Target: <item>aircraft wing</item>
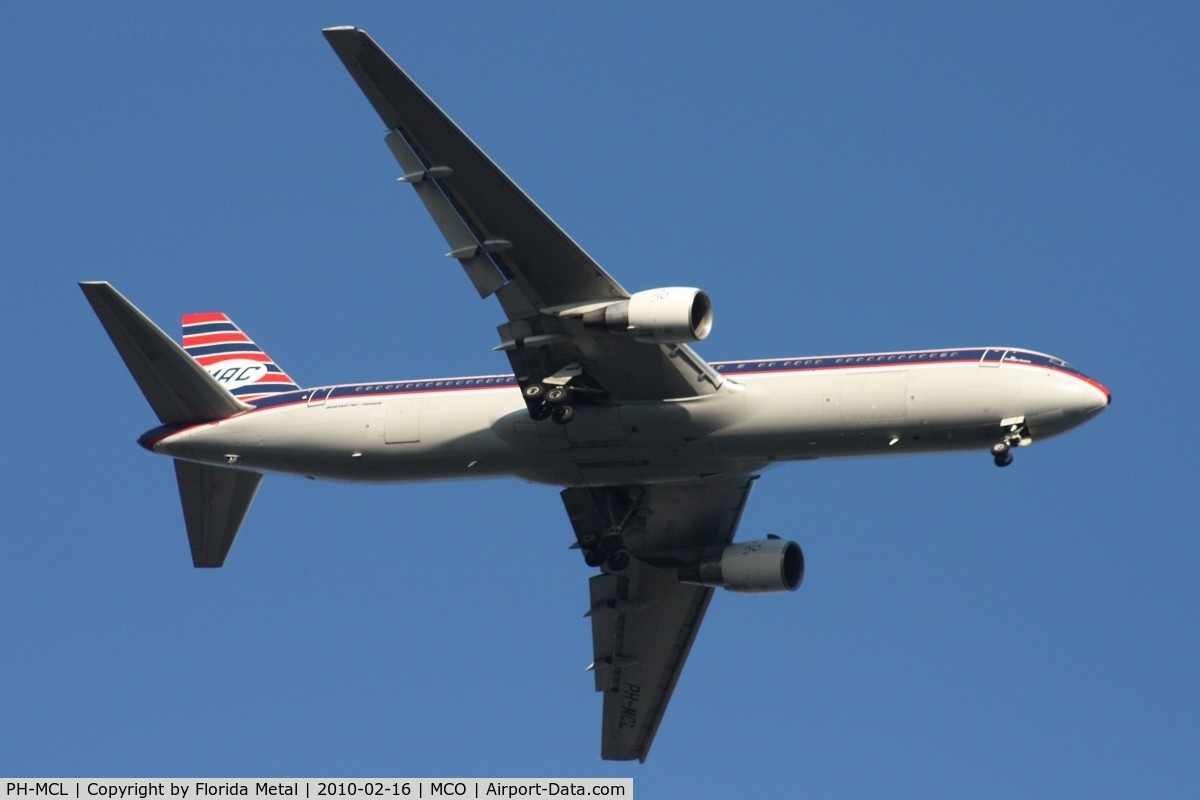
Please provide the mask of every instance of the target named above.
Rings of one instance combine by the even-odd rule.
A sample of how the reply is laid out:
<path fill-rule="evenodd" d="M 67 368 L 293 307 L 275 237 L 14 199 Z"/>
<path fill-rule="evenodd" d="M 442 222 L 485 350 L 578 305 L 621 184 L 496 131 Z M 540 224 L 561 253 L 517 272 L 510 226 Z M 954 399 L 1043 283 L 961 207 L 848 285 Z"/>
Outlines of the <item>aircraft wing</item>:
<path fill-rule="evenodd" d="M 501 343 L 522 385 L 569 374 L 586 376 L 581 383 L 606 400 L 656 400 L 699 396 L 718 391 L 724 379 L 686 345 L 648 343 L 583 327 L 582 314 L 631 296 L 538 207 L 365 33 L 354 28 L 329 28 L 323 33 L 389 130 L 384 140 L 403 171 L 401 180 L 411 183 L 449 244 L 448 256 L 458 260 L 482 298 L 496 293 L 509 321 L 500 327 Z"/>
<path fill-rule="evenodd" d="M 714 589 L 680 582 L 676 567 L 719 552 L 731 541 L 756 476 L 741 475 L 697 482 L 643 486 L 566 489 L 561 495 L 580 543 L 597 541 L 616 528 L 624 529 L 623 539 L 634 561 L 621 572 L 606 571 L 590 579 L 591 606 L 588 615 L 592 622 L 596 692 L 604 692 L 601 758 L 613 760 L 645 760 L 706 611 Z"/>

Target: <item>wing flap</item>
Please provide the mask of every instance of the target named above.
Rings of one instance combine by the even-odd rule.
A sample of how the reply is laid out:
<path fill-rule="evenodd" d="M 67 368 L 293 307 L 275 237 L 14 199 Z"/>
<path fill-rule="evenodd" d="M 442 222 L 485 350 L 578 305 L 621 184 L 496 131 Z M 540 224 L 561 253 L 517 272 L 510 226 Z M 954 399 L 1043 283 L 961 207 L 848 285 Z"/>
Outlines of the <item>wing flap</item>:
<path fill-rule="evenodd" d="M 449 257 L 457 258 L 481 297 L 485 297 L 497 291 L 507 281 L 485 251 L 484 244 L 479 241 L 438 185 L 435 175 L 439 172 L 453 171 L 447 167 L 425 167 L 399 130 L 391 130 L 384 139 L 405 174 L 400 180 L 411 183 L 450 247 Z"/>
<path fill-rule="evenodd" d="M 645 760 L 663 717 L 714 590 L 680 583 L 672 570 L 659 569 L 637 561 L 622 573 L 605 573 L 591 578 L 595 689 L 603 693 L 601 758 L 609 760 Z"/>

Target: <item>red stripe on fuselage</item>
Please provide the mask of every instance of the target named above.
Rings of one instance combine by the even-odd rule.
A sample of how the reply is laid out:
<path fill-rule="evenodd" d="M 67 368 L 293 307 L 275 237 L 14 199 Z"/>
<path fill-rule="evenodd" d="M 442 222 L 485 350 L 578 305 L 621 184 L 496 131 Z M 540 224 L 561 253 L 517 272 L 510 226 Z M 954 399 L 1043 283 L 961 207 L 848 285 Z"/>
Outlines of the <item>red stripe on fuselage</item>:
<path fill-rule="evenodd" d="M 1096 381 L 1081 374 L 1064 372 L 1064 373 L 1081 380 L 1086 383 L 1103 392 L 1108 402 L 1111 403 L 1111 392 L 1103 385 Z"/>

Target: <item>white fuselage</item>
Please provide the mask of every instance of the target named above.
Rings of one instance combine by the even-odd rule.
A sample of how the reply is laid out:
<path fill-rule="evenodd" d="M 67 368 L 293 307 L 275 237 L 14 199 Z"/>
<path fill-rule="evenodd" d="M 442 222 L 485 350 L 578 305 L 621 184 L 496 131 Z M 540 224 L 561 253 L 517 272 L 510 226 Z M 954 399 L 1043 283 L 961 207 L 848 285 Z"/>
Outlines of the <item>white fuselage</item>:
<path fill-rule="evenodd" d="M 511 375 L 363 384 L 309 389 L 260 402 L 257 409 L 215 422 L 151 431 L 140 441 L 153 451 L 190 461 L 348 481 L 411 481 L 506 476 L 565 486 L 610 485 L 686 480 L 717 474 L 757 471 L 774 462 L 844 456 L 988 448 L 1001 439 L 1003 424 L 1019 419 L 1033 438 L 1050 437 L 1084 422 L 1105 408 L 1110 398 L 1105 388 L 1058 360 L 1032 351 L 996 347 L 724 363 L 714 365 L 727 379 L 726 391 L 692 400 L 579 405 L 570 425 L 533 421 Z"/>

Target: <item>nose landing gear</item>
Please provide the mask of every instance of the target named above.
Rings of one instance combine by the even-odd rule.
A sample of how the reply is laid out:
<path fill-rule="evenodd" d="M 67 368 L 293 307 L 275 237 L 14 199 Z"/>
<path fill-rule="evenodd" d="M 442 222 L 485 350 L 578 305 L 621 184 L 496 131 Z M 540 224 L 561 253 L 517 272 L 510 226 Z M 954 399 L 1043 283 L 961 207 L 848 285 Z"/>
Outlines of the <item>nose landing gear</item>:
<path fill-rule="evenodd" d="M 991 449 L 993 456 L 996 467 L 1005 467 L 1012 463 L 1013 457 L 1010 451 L 1009 445 L 1002 442 L 994 445 Z"/>
<path fill-rule="evenodd" d="M 1005 467 L 1011 464 L 1013 460 L 1011 449 L 1015 447 L 1024 446 L 1032 443 L 1032 437 L 1023 417 L 1002 420 L 1001 427 L 1005 430 L 1002 439 L 991 447 L 991 451 L 995 465 L 999 467 Z"/>

